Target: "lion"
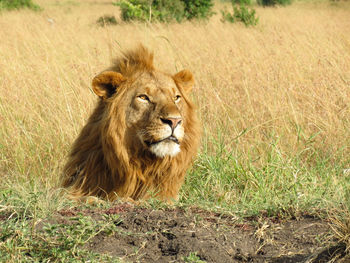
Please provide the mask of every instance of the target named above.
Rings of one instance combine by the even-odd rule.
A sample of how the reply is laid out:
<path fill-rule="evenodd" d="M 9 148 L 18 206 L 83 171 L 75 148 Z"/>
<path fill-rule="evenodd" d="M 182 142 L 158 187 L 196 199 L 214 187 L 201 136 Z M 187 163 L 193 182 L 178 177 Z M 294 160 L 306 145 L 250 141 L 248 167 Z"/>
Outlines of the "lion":
<path fill-rule="evenodd" d="M 174 75 L 157 70 L 153 64 L 153 53 L 141 45 L 137 48 L 125 53 L 113 63 L 112 67 L 94 77 L 92 81 L 92 90 L 99 98 L 96 107 L 74 143 L 63 171 L 62 186 L 68 189 L 72 197 L 77 199 L 92 196 L 112 201 L 118 198 L 137 200 L 146 199 L 152 197 L 171 202 L 178 199 L 178 192 L 184 180 L 187 169 L 191 166 L 199 145 L 200 133 L 200 127 L 195 112 L 195 108 L 189 97 L 194 84 L 193 74 L 188 70 L 183 70 Z"/>

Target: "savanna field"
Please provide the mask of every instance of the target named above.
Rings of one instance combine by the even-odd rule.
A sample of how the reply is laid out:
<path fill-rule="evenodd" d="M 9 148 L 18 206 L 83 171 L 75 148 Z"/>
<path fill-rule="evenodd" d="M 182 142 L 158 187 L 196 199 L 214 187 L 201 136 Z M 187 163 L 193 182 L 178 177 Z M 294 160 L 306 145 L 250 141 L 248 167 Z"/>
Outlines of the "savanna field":
<path fill-rule="evenodd" d="M 139 254 L 131 259 L 104 255 L 104 249 L 88 252 L 87 244 L 103 233 L 114 235 L 121 217 L 112 212 L 97 220 L 93 215 L 112 209 L 116 204 L 79 205 L 68 200 L 59 185 L 60 175 L 71 146 L 93 109 L 97 99 L 91 88 L 91 79 L 110 66 L 116 56 L 140 43 L 154 51 L 156 67 L 173 74 L 185 68 L 193 72 L 196 82 L 192 95 L 202 124 L 201 148 L 181 190 L 179 201 L 171 206 L 152 200 L 141 205 L 145 211 L 191 211 L 191 216 L 196 218 L 205 213 L 220 215 L 227 227 L 234 221 L 245 227 L 244 218 L 252 218 L 252 234 L 267 247 L 270 243 L 264 231 L 272 228 L 270 218 L 281 220 L 302 220 L 306 217 L 316 219 L 328 227 L 325 236 L 319 240 L 319 248 L 340 244 L 343 248 L 342 257 L 327 261 L 307 261 L 312 262 L 349 262 L 345 255 L 350 245 L 350 1 L 298 1 L 284 7 L 254 7 L 260 22 L 255 26 L 247 27 L 240 23 L 222 23 L 220 10 L 229 4 L 217 0 L 214 7 L 216 13 L 207 21 L 196 21 L 164 24 L 160 23 L 122 22 L 119 8 L 106 1 L 72 1 L 38 0 L 41 11 L 26 10 L 0 11 L 0 262 L 7 262 L 125 262 L 168 262 L 142 259 L 142 244 L 138 245 Z M 175 262 L 204 262 L 199 249 L 191 251 L 181 258 L 171 258 Z M 96 22 L 102 15 L 115 15 L 118 25 L 100 26 Z M 226 262 L 305 262 L 296 260 L 288 261 L 256 260 L 243 256 Z M 73 216 L 73 219 L 54 218 L 56 214 Z M 117 204 L 124 212 L 126 204 Z"/>

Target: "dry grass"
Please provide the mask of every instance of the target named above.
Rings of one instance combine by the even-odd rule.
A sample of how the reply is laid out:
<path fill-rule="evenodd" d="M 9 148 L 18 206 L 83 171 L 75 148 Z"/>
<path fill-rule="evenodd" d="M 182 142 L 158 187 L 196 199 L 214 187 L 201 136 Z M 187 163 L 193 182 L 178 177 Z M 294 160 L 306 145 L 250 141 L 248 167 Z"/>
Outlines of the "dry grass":
<path fill-rule="evenodd" d="M 340 242 L 344 244 L 346 248 L 346 252 L 348 253 L 350 258 L 350 219 L 349 208 L 344 207 L 344 209 L 339 211 L 339 209 L 334 213 L 330 215 L 330 217 L 332 232 L 334 233 L 334 237 Z"/>
<path fill-rule="evenodd" d="M 95 75 L 109 66 L 112 58 L 122 50 L 132 47 L 141 42 L 156 52 L 156 62 L 160 68 L 174 72 L 187 67 L 195 73 L 197 84 L 194 95 L 204 127 L 203 145 L 214 151 L 213 141 L 219 130 L 227 149 L 235 149 L 242 160 L 258 158 L 263 163 L 271 144 L 277 144 L 283 155 L 303 155 L 301 159 L 311 164 L 315 153 L 330 157 L 344 165 L 348 164 L 350 133 L 350 19 L 350 3 L 298 3 L 286 8 L 256 8 L 261 22 L 256 28 L 247 28 L 239 24 L 222 24 L 219 15 L 215 16 L 207 23 L 190 23 L 163 25 L 124 24 L 108 27 L 98 27 L 95 23 L 100 16 L 107 14 L 118 16 L 118 9 L 103 1 L 64 1 L 37 1 L 44 9 L 41 13 L 26 10 L 1 13 L 0 18 L 0 102 L 0 177 L 12 178 L 3 181 L 5 185 L 13 181 L 25 181 L 29 178 L 39 178 L 48 188 L 56 183 L 58 175 L 70 146 L 92 109 L 96 99 L 90 90 L 90 81 Z"/>
<path fill-rule="evenodd" d="M 125 24 L 103 27 L 96 26 L 97 19 L 106 14 L 119 16 L 119 9 L 102 0 L 76 1 L 37 0 L 44 10 L 39 13 L 25 10 L 0 13 L 0 211 L 9 217 L 30 218 L 35 220 L 13 220 L 12 229 L 34 229 L 34 223 L 66 204 L 57 190 L 57 182 L 71 144 L 93 109 L 96 97 L 90 90 L 91 78 L 110 65 L 111 61 L 120 51 L 136 45 L 141 42 L 156 52 L 156 63 L 160 68 L 174 73 L 185 67 L 195 72 L 197 83 L 193 97 L 197 104 L 204 129 L 202 153 L 183 188 L 180 204 L 202 205 L 212 209 L 222 207 L 240 216 L 261 211 L 295 213 L 335 207 L 349 199 L 349 179 L 345 169 L 350 167 L 350 2 L 322 2 L 296 3 L 285 8 L 256 8 L 261 23 L 255 28 L 247 28 L 240 24 L 221 23 L 219 14 L 207 22 L 161 25 Z M 349 246 L 349 223 L 341 213 L 334 223 L 334 236 Z M 25 255 L 14 244 L 12 257 L 13 262 Z M 24 241 L 30 252 L 32 238 Z"/>

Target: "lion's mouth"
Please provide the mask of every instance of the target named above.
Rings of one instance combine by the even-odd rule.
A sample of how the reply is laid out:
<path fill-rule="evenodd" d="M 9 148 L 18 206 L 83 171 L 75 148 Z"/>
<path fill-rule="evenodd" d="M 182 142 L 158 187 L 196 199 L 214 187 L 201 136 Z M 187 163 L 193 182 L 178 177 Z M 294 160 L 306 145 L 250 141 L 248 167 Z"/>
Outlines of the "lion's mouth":
<path fill-rule="evenodd" d="M 172 136 L 170 136 L 158 141 L 145 141 L 146 145 L 149 147 L 156 144 L 166 141 L 171 141 L 177 143 L 175 144 L 180 144 L 179 140 L 175 137 L 171 135 Z"/>

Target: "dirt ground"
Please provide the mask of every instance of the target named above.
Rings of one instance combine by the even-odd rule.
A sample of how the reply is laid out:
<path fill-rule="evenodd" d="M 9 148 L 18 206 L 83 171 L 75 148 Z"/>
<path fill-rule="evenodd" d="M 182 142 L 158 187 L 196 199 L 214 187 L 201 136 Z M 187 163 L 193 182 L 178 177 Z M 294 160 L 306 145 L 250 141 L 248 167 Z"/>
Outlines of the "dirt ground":
<path fill-rule="evenodd" d="M 110 235 L 102 232 L 96 236 L 85 245 L 85 249 L 95 252 L 108 254 L 120 258 L 128 262 L 257 262 L 286 263 L 303 262 L 314 263 L 337 262 L 350 262 L 350 258 L 345 259 L 345 247 L 341 245 L 331 245 L 333 241 L 329 239 L 330 228 L 329 223 L 318 218 L 304 215 L 299 218 L 288 219 L 265 217 L 247 218 L 243 220 L 233 216 L 219 214 L 195 208 L 179 208 L 154 210 L 149 208 L 139 207 L 128 204 L 119 204 L 107 210 L 93 211 L 63 210 L 59 212 L 61 217 L 70 217 L 82 212 L 91 216 L 112 215 L 119 215 L 118 219 L 114 222 L 118 230 Z"/>

